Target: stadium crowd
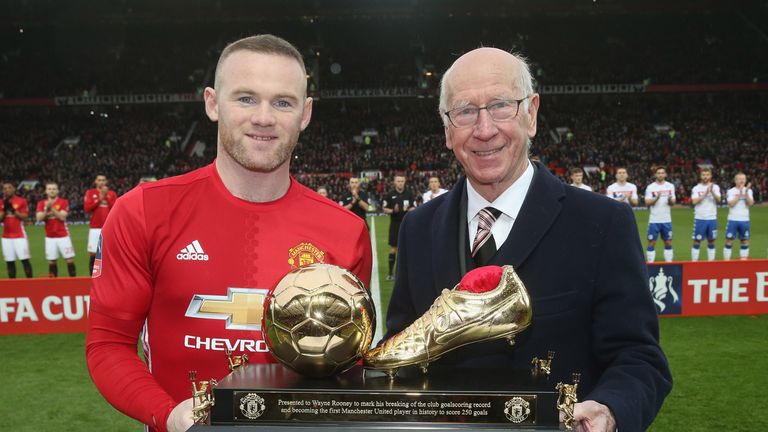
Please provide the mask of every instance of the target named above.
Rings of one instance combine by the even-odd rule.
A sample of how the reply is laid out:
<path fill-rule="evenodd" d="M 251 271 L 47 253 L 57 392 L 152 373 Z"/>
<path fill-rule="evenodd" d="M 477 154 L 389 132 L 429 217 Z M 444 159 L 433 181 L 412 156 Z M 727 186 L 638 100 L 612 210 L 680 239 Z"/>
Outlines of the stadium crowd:
<path fill-rule="evenodd" d="M 187 124 L 181 124 L 177 118 L 131 113 L 105 117 L 87 112 L 77 115 L 61 113 L 44 115 L 44 120 L 37 115 L 26 113 L 10 117 L 3 116 L 0 125 L 4 133 L 0 140 L 0 150 L 3 156 L 1 179 L 20 185 L 18 193 L 33 206 L 44 197 L 45 181 L 55 181 L 59 183 L 62 197 L 69 200 L 71 208 L 69 220 L 83 220 L 85 216 L 83 209 L 83 197 L 97 174 L 107 175 L 110 180 L 110 187 L 120 195 L 132 188 L 144 177 L 161 177 L 165 175 L 164 164 L 179 133 L 183 133 Z"/>
<path fill-rule="evenodd" d="M 716 182 L 728 188 L 735 172 L 744 170 L 753 186 L 758 203 L 763 200 L 768 189 L 768 155 L 765 151 L 768 125 L 759 108 L 765 98 L 747 95 L 656 96 L 543 96 L 538 137 L 533 140 L 531 152 L 567 183 L 569 168 L 580 167 L 586 170 L 585 183 L 601 194 L 614 179 L 615 167 L 627 166 L 631 180 L 642 191 L 652 179 L 652 166 L 667 165 L 670 181 L 676 185 L 680 204 L 687 204 L 691 186 L 696 185 L 699 165 L 713 165 Z M 2 165 L 2 178 L 18 183 L 24 180 L 38 181 L 36 188 L 21 191 L 33 206 L 43 195 L 43 183 L 48 180 L 59 181 L 63 196 L 72 202 L 71 220 L 83 219 L 82 197 L 97 173 L 105 173 L 119 195 L 136 185 L 142 177 L 156 178 L 182 173 L 211 162 L 215 151 L 215 125 L 202 118 L 201 113 L 192 108 L 165 112 L 160 109 L 112 109 L 108 115 L 83 111 L 76 115 L 59 113 L 41 118 L 27 112 L 3 120 L 2 128 L 9 132 L 0 139 L 0 149 L 6 160 Z M 448 189 L 462 172 L 444 143 L 443 128 L 437 113 L 435 99 L 400 99 L 396 100 L 317 100 L 312 124 L 302 136 L 291 167 L 296 178 L 313 189 L 324 185 L 335 202 L 346 192 L 349 176 L 364 176 L 363 185 L 379 203 L 383 193 L 390 189 L 393 174 L 403 173 L 416 196 L 424 192 L 430 175 L 437 175 Z M 198 123 L 188 143 L 200 141 L 207 145 L 203 154 L 189 156 L 182 148 L 182 139 L 195 119 Z"/>
<path fill-rule="evenodd" d="M 755 193 L 762 197 L 768 189 L 766 138 L 768 127 L 761 108 L 765 98 L 742 95 L 711 95 L 667 95 L 663 97 L 629 98 L 614 98 L 608 101 L 605 97 L 554 98 L 549 109 L 543 110 L 544 123 L 553 129 L 568 128 L 560 141 L 534 147 L 534 152 L 554 171 L 563 176 L 569 167 L 596 166 L 599 170 L 587 173 L 585 181 L 597 191 L 603 191 L 613 180 L 613 173 L 616 166 L 625 166 L 641 191 L 652 178 L 652 166 L 667 165 L 671 182 L 675 184 L 682 203 L 688 203 L 691 187 L 697 183 L 699 166 L 709 165 L 713 166 L 716 180 L 724 186 L 730 184 L 735 173 L 743 170 L 756 187 Z"/>
<path fill-rule="evenodd" d="M 327 186 L 332 199 L 339 201 L 351 176 L 364 176 L 363 184 L 377 202 L 390 186 L 393 173 L 404 173 L 416 197 L 427 188 L 428 177 L 436 174 L 449 189 L 462 170 L 446 148 L 435 96 L 441 73 L 460 53 L 482 44 L 508 48 L 525 53 L 533 62 L 533 74 L 539 85 L 619 83 L 686 84 L 719 83 L 760 83 L 768 79 L 768 52 L 755 36 L 762 10 L 721 9 L 717 15 L 706 8 L 691 10 L 684 7 L 634 14 L 618 5 L 604 9 L 532 9 L 532 17 L 502 5 L 497 13 L 474 13 L 463 4 L 393 6 L 374 12 L 352 9 L 338 16 L 332 2 L 312 13 L 291 11 L 275 3 L 273 12 L 251 22 L 243 18 L 250 12 L 213 5 L 220 22 L 199 26 L 204 12 L 177 15 L 174 20 L 150 19 L 164 6 L 149 4 L 120 12 L 132 19 L 117 20 L 111 8 L 77 11 L 64 7 L 47 8 L 33 18 L 10 15 L 0 28 L 0 99 L 38 100 L 44 97 L 178 92 L 195 95 L 212 80 L 216 54 L 225 42 L 255 31 L 277 33 L 300 46 L 306 60 L 310 92 L 319 96 L 311 125 L 301 137 L 292 166 L 295 177 L 312 188 Z M 753 185 L 758 203 L 768 191 L 766 147 L 765 91 L 691 94 L 543 95 L 539 129 L 530 151 L 567 183 L 569 168 L 585 168 L 585 182 L 598 192 L 604 192 L 618 166 L 627 166 L 631 180 L 643 191 L 654 165 L 666 165 L 682 203 L 686 203 L 699 166 L 712 164 L 717 182 L 727 187 L 736 171 L 745 171 Z M 201 103 L 30 108 L 0 107 L 0 178 L 26 186 L 20 192 L 34 205 L 43 195 L 44 181 L 59 181 L 63 196 L 72 202 L 71 220 L 83 219 L 82 196 L 98 172 L 108 175 L 112 187 L 121 195 L 141 180 L 179 174 L 211 162 L 215 153 L 215 128 L 202 113 Z M 389 87 L 413 88 L 425 98 L 335 99 L 323 96 L 322 90 Z M 192 152 L 196 142 L 205 145 Z"/>
<path fill-rule="evenodd" d="M 631 179 L 641 191 L 653 180 L 653 166 L 667 165 L 671 181 L 676 185 L 681 203 L 688 203 L 691 187 L 697 183 L 699 166 L 712 165 L 715 170 L 715 179 L 724 187 L 729 185 L 735 172 L 744 171 L 753 185 L 758 203 L 768 191 L 768 155 L 765 151 L 768 125 L 759 108 L 765 98 L 746 95 L 656 96 L 644 95 L 622 96 L 544 96 L 540 116 L 540 130 L 532 145 L 531 152 L 567 183 L 569 168 L 592 166 L 596 170 L 587 170 L 585 180 L 595 191 L 604 193 L 607 186 L 613 182 L 616 166 L 627 166 Z M 369 172 L 370 178 L 363 184 L 379 202 L 383 192 L 390 188 L 393 173 L 404 173 L 415 195 L 425 192 L 429 175 L 437 175 L 448 189 L 462 172 L 444 143 L 444 134 L 433 98 L 391 101 L 318 101 L 315 106 L 314 121 L 301 138 L 292 167 L 295 176 L 310 187 L 326 186 L 332 199 L 338 201 L 346 190 L 348 176 Z M 208 125 L 199 128 L 195 139 L 215 143 L 215 131 Z M 208 163 L 213 157 L 209 155 L 184 162 L 185 167 L 192 168 Z M 376 133 L 366 145 L 363 130 Z"/>

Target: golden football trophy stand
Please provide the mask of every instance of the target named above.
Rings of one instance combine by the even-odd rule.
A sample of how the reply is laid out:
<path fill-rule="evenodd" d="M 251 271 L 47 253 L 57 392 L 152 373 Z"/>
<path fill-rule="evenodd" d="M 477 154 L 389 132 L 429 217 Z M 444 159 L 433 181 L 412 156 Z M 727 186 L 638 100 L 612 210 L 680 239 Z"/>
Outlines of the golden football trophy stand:
<path fill-rule="evenodd" d="M 573 427 L 573 406 L 577 400 L 578 376 L 572 385 L 549 381 L 555 352 L 549 351 L 546 358 L 532 358 L 532 369 L 462 369 L 431 364 L 450 351 L 472 343 L 503 339 L 514 345 L 515 336 L 529 326 L 532 319 L 531 302 L 527 290 L 511 266 L 478 268 L 469 273 L 452 289 L 445 289 L 426 313 L 403 331 L 370 350 L 375 311 L 366 287 L 348 270 L 325 264 L 315 264 L 290 271 L 277 285 L 265 302 L 264 338 L 274 357 L 284 364 L 247 364 L 247 357 L 227 356 L 231 373 L 218 382 L 212 380 L 196 384 L 192 375 L 195 429 L 201 431 L 305 431 L 309 430 L 410 431 L 415 429 L 445 431 L 560 430 L 559 413 L 563 413 L 567 430 Z"/>

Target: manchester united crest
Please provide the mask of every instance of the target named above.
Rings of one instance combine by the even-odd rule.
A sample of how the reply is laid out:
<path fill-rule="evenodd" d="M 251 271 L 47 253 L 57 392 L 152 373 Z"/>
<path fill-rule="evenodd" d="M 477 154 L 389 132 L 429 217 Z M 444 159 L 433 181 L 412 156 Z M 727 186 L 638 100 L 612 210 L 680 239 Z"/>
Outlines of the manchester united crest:
<path fill-rule="evenodd" d="M 521 397 L 514 397 L 505 403 L 504 413 L 508 420 L 514 423 L 520 423 L 527 419 L 530 413 L 530 403 Z"/>
<path fill-rule="evenodd" d="M 264 399 L 255 393 L 249 393 L 240 399 L 240 403 L 239 407 L 243 415 L 249 419 L 256 419 L 260 417 L 264 412 L 266 408 Z"/>
<path fill-rule="evenodd" d="M 303 242 L 289 249 L 288 253 L 289 257 L 288 262 L 291 268 L 294 269 L 315 263 L 324 263 L 325 252 L 308 242 Z"/>

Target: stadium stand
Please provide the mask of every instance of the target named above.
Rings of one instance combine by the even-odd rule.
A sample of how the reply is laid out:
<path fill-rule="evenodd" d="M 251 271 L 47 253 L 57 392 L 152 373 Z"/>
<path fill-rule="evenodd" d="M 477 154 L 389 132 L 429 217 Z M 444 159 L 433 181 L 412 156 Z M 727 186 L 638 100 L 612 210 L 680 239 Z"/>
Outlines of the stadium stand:
<path fill-rule="evenodd" d="M 713 164 L 717 180 L 725 188 L 735 171 L 746 170 L 760 202 L 768 191 L 768 123 L 764 107 L 768 105 L 768 23 L 766 7 L 750 0 L 735 7 L 714 1 L 644 2 L 644 6 L 618 0 L 575 6 L 567 2 L 502 2 L 493 6 L 456 1 L 393 1 L 385 5 L 350 8 L 347 1 L 295 2 L 291 8 L 279 2 L 264 2 L 256 12 L 243 1 L 199 2 L 184 12 L 175 2 L 139 1 L 85 8 L 78 2 L 8 0 L 0 19 L 0 178 L 32 186 L 23 192 L 34 204 L 42 195 L 41 184 L 50 179 L 60 181 L 64 196 L 74 204 L 71 219 L 82 218 L 82 196 L 96 173 L 105 173 L 120 194 L 135 186 L 142 177 L 155 178 L 182 173 L 211 162 L 215 153 L 215 126 L 205 117 L 199 97 L 203 86 L 212 84 L 216 55 L 226 42 L 246 34 L 272 32 L 288 39 L 304 50 L 310 93 L 317 98 L 312 124 L 302 136 L 292 166 L 295 177 L 312 188 L 327 185 L 334 200 L 345 191 L 348 176 L 367 173 L 366 187 L 377 197 L 387 189 L 393 172 L 405 173 L 415 193 L 425 190 L 428 177 L 434 174 L 449 188 L 461 172 L 445 143 L 435 97 L 441 73 L 460 52 L 482 45 L 515 49 L 533 60 L 533 74 L 542 93 L 539 130 L 531 152 L 565 180 L 568 167 L 585 167 L 587 183 L 600 192 L 612 181 L 615 167 L 625 165 L 641 191 L 649 181 L 651 165 L 666 165 L 684 203 L 701 164 Z M 133 104 L 98 101 L 99 96 L 181 95 L 183 102 Z M 607 92 L 561 91 L 566 86 L 617 84 L 627 84 L 630 93 Z M 60 98 L 82 97 L 73 107 Z M 397 98 L 391 89 L 402 89 Z"/>

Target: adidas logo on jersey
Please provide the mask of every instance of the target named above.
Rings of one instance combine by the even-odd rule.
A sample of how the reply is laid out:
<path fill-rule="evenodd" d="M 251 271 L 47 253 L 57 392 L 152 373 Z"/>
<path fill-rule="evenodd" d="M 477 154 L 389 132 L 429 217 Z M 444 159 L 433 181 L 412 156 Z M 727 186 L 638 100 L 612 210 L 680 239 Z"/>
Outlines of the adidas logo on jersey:
<path fill-rule="evenodd" d="M 190 261 L 209 261 L 209 256 L 205 254 L 200 244 L 196 239 L 190 244 L 188 245 L 179 252 L 176 256 L 177 260 Z"/>

